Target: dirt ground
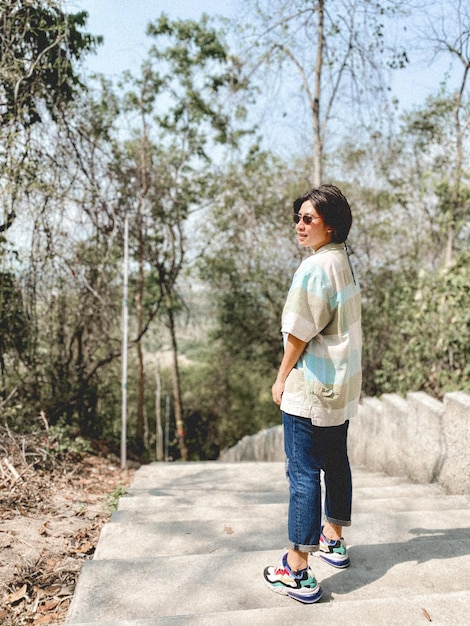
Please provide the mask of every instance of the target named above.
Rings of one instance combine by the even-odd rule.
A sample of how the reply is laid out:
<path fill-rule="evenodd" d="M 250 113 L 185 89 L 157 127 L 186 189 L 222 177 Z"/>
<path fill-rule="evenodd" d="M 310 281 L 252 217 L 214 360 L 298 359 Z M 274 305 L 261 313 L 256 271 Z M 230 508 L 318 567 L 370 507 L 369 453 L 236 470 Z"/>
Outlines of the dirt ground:
<path fill-rule="evenodd" d="M 108 521 L 113 508 L 132 480 L 135 469 L 120 470 L 119 459 L 108 454 L 70 453 L 57 446 L 57 441 L 46 432 L 39 436 L 16 436 L 9 429 L 0 428 L 0 625 L 5 626 L 20 626 L 28 624 L 63 624 L 65 619 L 84 560 L 92 558 L 102 526 Z"/>

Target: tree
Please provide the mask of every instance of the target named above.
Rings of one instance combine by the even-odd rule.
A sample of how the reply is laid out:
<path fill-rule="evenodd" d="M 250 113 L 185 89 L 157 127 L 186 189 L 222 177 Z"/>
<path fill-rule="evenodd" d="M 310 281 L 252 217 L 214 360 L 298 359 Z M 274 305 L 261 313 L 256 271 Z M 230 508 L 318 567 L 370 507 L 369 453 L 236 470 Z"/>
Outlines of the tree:
<path fill-rule="evenodd" d="M 348 172 L 347 196 L 351 200 L 354 218 L 352 233 L 353 248 L 358 258 L 363 297 L 364 377 L 364 392 L 369 395 L 424 390 L 439 398 L 447 391 L 467 388 L 468 384 L 467 354 L 466 303 L 468 292 L 464 285 L 468 273 L 469 189 L 465 183 L 468 170 L 468 159 L 464 159 L 454 241 L 454 261 L 449 265 L 443 262 L 443 252 L 446 248 L 449 205 L 455 162 L 454 102 L 442 85 L 440 90 L 422 105 L 403 115 L 395 133 L 387 136 L 378 134 L 361 144 L 354 140 L 345 142 L 342 153 L 344 170 Z M 464 146 L 468 141 L 468 134 L 464 133 Z M 469 103 L 463 102 L 464 111 Z"/>
<path fill-rule="evenodd" d="M 282 84 L 279 89 L 285 111 L 288 98 L 295 104 L 295 110 L 290 113 L 298 126 L 302 119 L 299 112 L 299 85 L 306 99 L 310 120 L 301 128 L 310 127 L 312 140 L 304 139 L 313 156 L 312 177 L 314 186 L 319 186 L 323 179 L 326 154 L 333 150 L 336 124 L 347 125 L 348 121 L 355 126 L 360 120 L 361 102 L 376 116 L 385 101 L 382 97 L 387 90 L 383 71 L 387 64 L 392 67 L 402 66 L 407 60 L 405 52 L 387 48 L 385 33 L 385 19 L 401 9 L 402 3 L 398 0 L 389 0 L 373 3 L 366 0 L 317 0 L 313 2 L 305 0 L 269 0 L 269 2 L 250 2 L 257 14 L 252 39 L 256 42 L 250 51 L 255 68 L 267 62 L 282 72 Z M 301 82 L 292 79 L 291 68 Z M 279 104 L 279 96 L 274 101 Z"/>
<path fill-rule="evenodd" d="M 30 129 L 36 124 L 57 119 L 60 113 L 83 88 L 76 68 L 80 59 L 86 54 L 94 50 L 102 40 L 83 31 L 86 21 L 87 13 L 66 14 L 61 8 L 61 2 L 38 0 L 3 0 L 0 15 L 0 127 L 3 131 L 0 146 L 0 156 L 3 164 L 0 188 L 7 197 L 3 203 L 7 210 L 4 223 L 11 223 L 15 216 L 15 201 L 34 176 L 27 161 Z"/>
<path fill-rule="evenodd" d="M 87 16 L 86 11 L 68 15 L 61 8 L 62 2 L 53 0 L 3 0 L 0 18 L 0 125 L 15 124 L 26 126 L 39 122 L 44 118 L 44 109 L 55 119 L 59 110 L 74 98 L 82 87 L 76 67 L 80 59 L 84 54 L 94 50 L 103 39 L 83 32 Z"/>
<path fill-rule="evenodd" d="M 182 303 L 177 290 L 177 281 L 186 261 L 187 243 L 184 229 L 191 212 L 209 200 L 215 188 L 210 184 L 212 155 L 224 145 L 235 146 L 240 131 L 233 127 L 228 97 L 235 98 L 244 85 L 239 78 L 238 60 L 230 55 L 220 33 L 210 26 L 208 18 L 203 17 L 200 22 L 178 20 L 172 22 L 163 14 L 156 22 L 148 26 L 147 32 L 154 42 L 138 76 L 127 74 L 125 78 L 125 110 L 127 114 L 137 113 L 139 124 L 133 128 L 131 138 L 125 142 L 124 150 L 117 156 L 114 167 L 120 182 L 120 194 L 125 200 L 129 213 L 135 216 L 131 228 L 139 270 L 138 291 L 138 334 L 140 339 L 146 326 L 143 320 L 146 283 L 152 278 L 156 283 L 158 295 L 154 293 L 158 306 L 147 309 L 166 317 L 173 355 L 173 387 L 177 432 L 182 460 L 187 460 L 179 368 L 178 364 L 175 316 Z M 139 352 L 140 368 L 139 437 L 143 438 L 143 356 Z"/>
<path fill-rule="evenodd" d="M 204 227 L 199 264 L 202 278 L 209 283 L 215 295 L 218 326 L 216 337 L 223 342 L 225 349 L 233 359 L 242 358 L 247 362 L 260 358 L 271 367 L 277 367 L 281 347 L 279 331 L 280 309 L 291 278 L 290 270 L 300 258 L 289 232 L 292 201 L 288 194 L 295 188 L 295 174 L 269 155 L 254 148 L 242 165 L 234 164 L 227 174 L 223 185 L 224 191 L 214 205 L 211 218 Z"/>
<path fill-rule="evenodd" d="M 465 197 L 468 193 L 464 188 L 465 137 L 468 133 L 468 129 L 466 105 L 466 95 L 470 73 L 470 9 L 467 2 L 460 0 L 450 3 L 428 3 L 425 12 L 420 21 L 421 27 L 418 32 L 421 45 L 432 52 L 433 60 L 440 56 L 446 56 L 457 63 L 461 70 L 460 78 L 457 82 L 449 99 L 452 103 L 454 143 L 454 153 L 451 159 L 452 169 L 446 188 L 446 193 L 441 195 L 441 205 L 446 215 L 447 227 L 447 238 L 444 261 L 449 266 L 452 262 L 454 253 L 456 232 L 462 224 L 462 216 L 469 210 L 465 205 Z"/>
<path fill-rule="evenodd" d="M 216 415 L 220 447 L 232 445 L 243 436 L 277 422 L 279 413 L 271 398 L 270 389 L 282 355 L 282 342 L 280 327 L 282 309 L 292 276 L 301 259 L 301 254 L 294 243 L 292 224 L 292 199 L 305 191 L 304 178 L 306 174 L 301 162 L 289 165 L 254 146 L 243 163 L 233 163 L 220 186 L 221 191 L 202 230 L 198 263 L 202 280 L 210 286 L 206 297 L 214 311 L 214 322 L 209 342 L 201 353 L 205 366 L 201 375 L 207 380 L 202 398 L 192 398 L 192 409 L 202 412 L 201 403 L 207 413 Z"/>
<path fill-rule="evenodd" d="M 1 397 L 5 397 L 5 393 L 6 385 L 5 376 L 7 369 L 5 360 L 5 356 L 14 354 L 16 358 L 23 359 L 25 354 L 29 334 L 28 321 L 21 292 L 16 282 L 16 278 L 12 272 L 0 272 L 0 370 L 1 382 L 0 393 Z"/>
<path fill-rule="evenodd" d="M 2 304 L 3 338 L 1 342 L 3 383 L 14 369 L 21 379 L 25 369 L 34 369 L 34 350 L 37 342 L 28 301 L 21 289 L 19 265 L 11 232 L 19 216 L 23 225 L 29 208 L 42 206 L 42 211 L 53 195 L 50 183 L 55 175 L 49 171 L 45 178 L 43 165 L 48 159 L 48 152 L 55 132 L 54 123 L 82 89 L 77 68 L 79 60 L 99 44 L 100 39 L 84 32 L 86 13 L 66 14 L 61 8 L 61 2 L 34 0 L 3 0 L 0 9 L 0 158 L 2 165 L 0 172 L 0 195 L 3 213 L 0 217 L 0 231 L 5 233 L 0 242 L 5 251 L 0 251 L 2 266 L 0 286 L 0 300 Z M 29 215 L 35 234 L 45 224 L 40 210 Z M 3 359 L 4 351 L 14 347 L 21 358 L 21 364 L 15 359 Z M 34 388 L 23 380 L 23 387 Z M 23 240 L 27 234 L 23 226 Z M 20 342 L 19 332 L 25 340 Z"/>
<path fill-rule="evenodd" d="M 8 233 L 9 245 L 17 248 L 9 256 L 10 267 L 21 293 L 27 318 L 28 334 L 21 360 L 13 359 L 12 349 L 6 360 L 6 380 L 10 387 L 18 387 L 17 396 L 24 405 L 24 426 L 42 409 L 52 424 L 63 418 L 78 425 L 83 435 L 96 436 L 111 432 L 112 409 L 107 407 L 105 419 L 98 419 L 99 390 L 106 381 L 101 369 L 120 353 L 119 330 L 119 295 L 116 280 L 116 196 L 108 178 L 110 119 L 114 121 L 113 100 L 108 94 L 105 108 L 99 106 L 88 93 L 83 92 L 77 102 L 70 103 L 53 124 L 49 119 L 21 132 L 28 133 L 27 153 L 18 172 L 18 180 L 12 181 L 5 191 L 5 198 L 14 203 L 19 214 Z"/>
<path fill-rule="evenodd" d="M 469 346 L 470 264 L 468 251 L 458 253 L 452 266 L 440 267 L 434 274 L 411 266 L 406 273 L 380 268 L 372 272 L 365 295 L 363 315 L 364 319 L 364 392 L 368 395 L 379 395 L 383 393 L 403 393 L 422 390 L 440 399 L 447 391 L 470 390 Z"/>

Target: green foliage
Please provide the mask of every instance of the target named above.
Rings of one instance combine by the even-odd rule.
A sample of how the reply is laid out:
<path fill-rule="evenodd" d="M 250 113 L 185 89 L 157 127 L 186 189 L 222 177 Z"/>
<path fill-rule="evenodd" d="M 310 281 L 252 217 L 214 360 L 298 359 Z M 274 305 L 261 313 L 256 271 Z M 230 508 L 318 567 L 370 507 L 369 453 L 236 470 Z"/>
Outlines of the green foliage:
<path fill-rule="evenodd" d="M 281 159 L 247 144 L 246 113 L 255 91 L 247 89 L 246 70 L 209 19 L 172 21 L 163 15 L 147 28 L 152 45 L 140 71 L 127 74 L 117 90 L 103 79 L 98 97 L 79 87 L 77 64 L 100 40 L 83 32 L 86 14 L 64 15 L 58 2 L 5 0 L 0 27 L 0 93 L 2 122 L 0 193 L 5 215 L 0 219 L 1 246 L 17 253 L 0 258 L 0 354 L 2 415 L 20 431 L 34 431 L 40 413 L 49 424 L 39 452 L 50 464 L 87 450 L 86 438 L 99 438 L 118 446 L 120 432 L 121 274 L 124 214 L 130 219 L 129 451 L 139 453 L 145 407 L 148 444 L 144 459 L 152 458 L 155 401 L 149 354 L 168 350 L 170 330 L 177 319 L 179 353 L 186 358 L 181 381 L 187 447 L 192 460 L 211 459 L 244 436 L 280 422 L 279 408 L 272 402 L 270 390 L 282 352 L 280 317 L 289 283 L 302 257 L 291 235 L 292 199 L 310 187 L 311 157 Z M 376 127 L 362 144 L 355 125 L 350 142 L 341 140 L 341 151 L 325 140 L 325 165 L 334 170 L 353 207 L 354 223 L 350 241 L 364 293 L 364 390 L 369 395 L 422 389 L 440 398 L 448 389 L 470 389 L 469 253 L 468 126 L 461 124 L 462 160 L 457 160 L 454 98 L 442 88 L 437 95 L 405 117 L 397 134 L 384 135 Z M 362 98 L 364 85 L 376 85 L 375 78 L 359 80 L 370 52 L 374 51 L 374 63 L 387 54 L 384 18 L 404 3 L 397 2 L 352 2 L 356 9 L 339 18 L 341 3 L 328 3 L 323 91 L 310 104 L 321 102 L 322 127 L 348 94 Z M 310 86 L 315 48 L 309 29 L 317 23 L 319 3 L 265 2 L 261 55 L 276 49 L 276 60 L 292 61 Z M 189 298 L 181 277 L 193 285 L 196 270 L 204 281 L 199 300 Z M 179 458 L 174 409 L 170 410 L 170 457 Z M 173 394 L 173 371 L 162 371 L 162 396 Z M 454 264 L 443 267 L 440 258 L 448 240 L 454 247 Z M 141 345 L 146 374 L 139 386 L 135 345 Z M 289 101 L 297 127 L 305 130 L 297 96 Z M 334 92 L 350 71 L 351 91 Z M 392 66 L 406 63 L 406 53 L 394 50 Z M 19 239 L 26 250 L 16 249 L 13 233 L 19 222 Z M 281 80 L 284 94 L 299 83 Z M 468 112 L 468 101 L 463 99 L 461 113 Z M 299 150 L 308 151 L 304 134 Z M 113 508 L 121 493 L 111 494 Z"/>
<path fill-rule="evenodd" d="M 121 486 L 117 486 L 113 491 L 106 494 L 105 496 L 106 512 L 110 515 L 118 509 L 119 499 L 127 494 L 128 490 L 126 487 Z"/>
<path fill-rule="evenodd" d="M 190 411 L 198 422 L 200 440 L 204 439 L 204 428 L 209 422 L 210 428 L 205 434 L 205 439 L 201 452 L 197 452 L 194 448 L 190 449 L 192 459 L 196 459 L 202 452 L 208 458 L 217 458 L 207 453 L 213 454 L 233 445 L 245 435 L 253 434 L 266 427 L 279 424 L 280 420 L 279 408 L 273 403 L 270 390 L 275 376 L 275 369 L 267 367 L 261 359 L 255 360 L 244 359 L 242 354 L 237 358 L 228 355 L 220 342 L 211 344 L 210 352 L 204 356 L 202 362 L 191 368 L 185 368 L 183 375 L 184 398 L 186 409 Z M 188 436 L 188 447 L 193 439 Z"/>
<path fill-rule="evenodd" d="M 185 442 L 188 448 L 189 456 L 189 460 L 194 461 L 217 460 L 220 452 L 220 444 L 219 421 L 218 416 L 208 412 L 203 412 L 199 410 L 193 410 L 186 407 L 185 424 Z M 206 385 L 208 381 L 199 381 L 200 384 Z M 185 379 L 183 373 L 183 385 Z M 198 401 L 195 405 L 199 405 Z"/>
<path fill-rule="evenodd" d="M 15 317 L 15 326 L 11 326 L 8 315 L 3 318 L 5 333 L 2 337 L 2 348 L 5 352 L 2 397 L 14 390 L 17 398 L 24 408 L 21 414 L 17 415 L 18 424 L 27 429 L 41 410 L 52 427 L 63 420 L 70 426 L 75 425 L 84 437 L 102 437 L 112 429 L 109 424 L 115 412 L 115 398 L 106 406 L 105 401 L 110 399 L 110 386 L 106 381 L 112 372 L 101 371 L 109 361 L 109 354 L 119 346 L 119 322 L 112 302 L 120 296 L 113 284 L 113 270 L 98 272 L 97 246 L 87 251 L 83 245 L 74 257 L 72 246 L 70 252 L 74 258 L 73 275 L 69 276 L 63 266 L 67 258 L 65 252 L 61 258 L 62 265 L 60 269 L 45 259 L 29 272 L 24 272 L 22 279 L 29 287 L 22 296 L 26 302 L 21 306 L 28 310 L 28 321 L 21 327 L 22 317 L 20 308 Z M 42 280 L 35 281 L 35 270 L 41 271 Z M 15 301 L 17 308 L 22 300 L 18 297 Z M 21 347 L 21 359 L 15 356 Z"/>
<path fill-rule="evenodd" d="M 292 197 L 305 190 L 304 175 L 306 164 L 296 163 L 290 168 L 255 147 L 248 154 L 244 163 L 234 165 L 226 174 L 221 193 L 213 206 L 211 218 L 206 224 L 201 242 L 201 254 L 198 265 L 202 279 L 210 286 L 207 295 L 214 311 L 213 326 L 207 332 L 209 340 L 200 356 L 203 365 L 190 370 L 191 383 L 184 384 L 186 406 L 204 415 L 212 415 L 216 418 L 217 442 L 220 449 L 233 445 L 239 438 L 280 422 L 279 408 L 272 402 L 271 389 L 282 354 L 280 323 L 282 309 L 291 278 L 301 258 L 296 248 L 291 228 Z M 197 393 L 191 393 L 189 389 L 197 389 Z"/>
<path fill-rule="evenodd" d="M 244 133 L 232 125 L 232 118 L 237 117 L 238 124 L 243 118 L 243 100 L 235 95 L 248 87 L 242 77 L 240 63 L 229 51 L 222 32 L 212 27 L 206 15 L 198 22 L 190 20 L 171 20 L 164 14 L 157 20 L 147 26 L 147 33 L 154 42 L 149 51 L 148 60 L 143 64 L 141 78 L 135 79 L 127 73 L 127 81 L 133 83 L 133 89 L 128 91 L 125 101 L 130 109 L 141 108 L 145 113 L 153 116 L 152 130 L 159 135 L 159 144 L 178 146 L 183 139 L 186 156 L 186 167 L 194 162 L 196 157 L 201 160 L 210 159 L 209 147 L 215 143 L 236 145 L 238 138 Z M 235 113 L 230 111 L 228 96 L 237 104 Z"/>
<path fill-rule="evenodd" d="M 423 390 L 438 398 L 448 391 L 459 390 L 470 390 L 470 255 L 468 251 L 460 254 L 451 267 L 444 267 L 435 272 L 409 269 L 405 272 L 392 273 L 383 271 L 377 274 L 374 282 L 369 285 L 364 306 L 364 390 L 367 395 L 377 395 L 387 392 L 405 393 L 409 391 Z"/>
<path fill-rule="evenodd" d="M 92 448 L 89 442 L 79 435 L 76 429 L 62 421 L 57 424 L 49 427 L 48 432 L 48 453 L 60 458 L 68 455 L 74 455 L 92 452 Z"/>
<path fill-rule="evenodd" d="M 0 126 L 13 121 L 28 126 L 41 121 L 41 103 L 44 103 L 50 114 L 55 117 L 58 107 L 70 101 L 82 86 L 74 65 L 85 53 L 92 51 L 101 42 L 101 38 L 83 32 L 87 16 L 85 12 L 66 14 L 60 8 L 60 2 L 39 0 L 24 1 L 20 0 L 2 0 L 2 17 L 0 27 L 0 93 L 2 104 L 2 114 L 0 118 Z"/>
<path fill-rule="evenodd" d="M 24 355 L 28 339 L 29 329 L 28 318 L 25 309 L 21 292 L 12 273 L 0 271 L 0 368 L 2 379 L 5 374 L 7 367 L 4 359 L 7 353 L 14 354 L 20 358 Z"/>
<path fill-rule="evenodd" d="M 295 174 L 261 151 L 252 150 L 245 163 L 232 169 L 225 179 L 225 192 L 214 206 L 212 218 L 207 225 L 199 266 L 202 278 L 211 286 L 211 291 L 215 299 L 217 318 L 213 337 L 222 342 L 228 355 L 235 360 L 242 358 L 248 363 L 261 362 L 275 368 L 279 361 L 281 348 L 280 335 L 280 317 L 284 300 L 292 275 L 300 260 L 290 233 L 291 201 L 285 194 L 289 192 L 293 183 L 289 176 L 301 178 L 301 174 Z"/>
<path fill-rule="evenodd" d="M 431 96 L 427 99 L 424 107 L 405 114 L 403 118 L 405 128 L 405 132 L 409 132 L 412 136 L 416 138 L 416 147 L 421 150 L 428 149 L 430 143 L 434 143 L 438 144 L 446 139 L 446 127 L 448 124 L 448 120 L 453 111 L 454 105 L 454 101 L 443 92 L 436 96 Z"/>

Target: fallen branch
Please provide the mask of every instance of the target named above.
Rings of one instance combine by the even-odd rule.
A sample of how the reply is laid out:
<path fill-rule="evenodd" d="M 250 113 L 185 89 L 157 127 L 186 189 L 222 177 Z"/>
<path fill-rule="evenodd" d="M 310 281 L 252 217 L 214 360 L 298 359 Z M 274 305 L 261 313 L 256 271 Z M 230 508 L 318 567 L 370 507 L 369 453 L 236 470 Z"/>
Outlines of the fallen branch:
<path fill-rule="evenodd" d="M 20 475 L 12 464 L 6 456 L 3 460 L 3 462 L 14 477 L 15 481 L 22 480 Z"/>

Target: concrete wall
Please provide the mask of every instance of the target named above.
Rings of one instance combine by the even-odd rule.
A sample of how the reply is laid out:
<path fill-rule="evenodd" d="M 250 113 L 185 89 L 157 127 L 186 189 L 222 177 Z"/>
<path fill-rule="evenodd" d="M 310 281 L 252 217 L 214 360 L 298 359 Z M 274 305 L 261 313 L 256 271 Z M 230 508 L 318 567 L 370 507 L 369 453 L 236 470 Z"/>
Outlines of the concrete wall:
<path fill-rule="evenodd" d="M 450 494 L 470 494 L 470 394 L 463 392 L 454 392 L 446 394 L 441 402 L 422 392 L 408 393 L 406 398 L 393 394 L 385 394 L 379 398 L 365 398 L 360 406 L 358 417 L 351 422 L 349 432 L 349 453 L 352 464 L 392 475 L 404 476 L 418 483 L 438 482 Z M 284 460 L 282 436 L 282 426 L 262 430 L 254 436 L 246 437 L 221 455 L 221 460 L 228 461 L 254 460 L 259 461 L 275 461 Z"/>
<path fill-rule="evenodd" d="M 221 454 L 219 460 L 226 462 L 253 461 L 284 461 L 283 436 L 282 426 L 278 426 L 263 430 L 252 436 L 246 436 L 235 445 Z"/>

